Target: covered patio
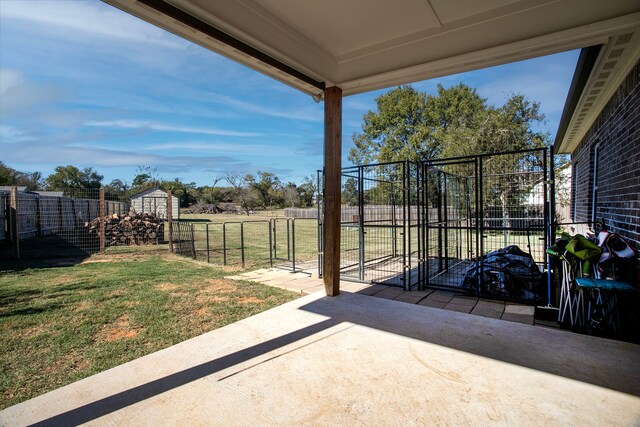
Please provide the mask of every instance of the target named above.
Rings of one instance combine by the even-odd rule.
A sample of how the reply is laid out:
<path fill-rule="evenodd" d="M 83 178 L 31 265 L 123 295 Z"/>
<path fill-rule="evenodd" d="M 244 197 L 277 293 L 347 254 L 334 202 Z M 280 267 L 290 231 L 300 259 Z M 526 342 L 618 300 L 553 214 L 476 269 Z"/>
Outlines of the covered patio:
<path fill-rule="evenodd" d="M 640 424 L 640 353 L 638 345 L 381 298 L 355 293 L 340 284 L 340 228 L 342 148 L 341 124 L 343 96 L 568 50 L 611 43 L 624 34 L 631 46 L 622 50 L 591 104 L 603 103 L 637 57 L 640 33 L 640 4 L 635 0 L 490 1 L 371 1 L 366 4 L 336 0 L 322 2 L 231 0 L 105 0 L 115 6 L 309 94 L 325 104 L 323 290 L 48 393 L 0 412 L 1 425 L 165 425 L 169 424 L 218 425 L 636 425 Z"/>
<path fill-rule="evenodd" d="M 76 425 L 82 423 L 98 425 L 240 425 L 637 425 L 640 420 L 640 356 L 637 345 L 411 304 L 347 292 L 333 298 L 324 297 L 321 291 L 80 381 L 0 412 L 0 425 Z"/>
<path fill-rule="evenodd" d="M 326 294 L 331 297 L 340 293 L 340 233 L 342 150 L 342 100 L 345 96 L 388 87 L 595 45 L 608 46 L 615 50 L 615 61 L 608 61 L 597 91 L 591 93 L 588 106 L 596 109 L 605 103 L 637 59 L 640 42 L 640 6 L 636 0 L 617 0 L 612 2 L 572 0 L 549 1 L 525 0 L 496 0 L 491 2 L 430 0 L 368 1 L 365 6 L 357 1 L 330 0 L 321 2 L 289 0 L 233 0 L 218 2 L 203 0 L 104 0 L 109 4 L 308 94 L 317 102 L 324 100 L 323 273 Z M 581 120 L 577 128 L 586 127 L 588 122 Z"/>

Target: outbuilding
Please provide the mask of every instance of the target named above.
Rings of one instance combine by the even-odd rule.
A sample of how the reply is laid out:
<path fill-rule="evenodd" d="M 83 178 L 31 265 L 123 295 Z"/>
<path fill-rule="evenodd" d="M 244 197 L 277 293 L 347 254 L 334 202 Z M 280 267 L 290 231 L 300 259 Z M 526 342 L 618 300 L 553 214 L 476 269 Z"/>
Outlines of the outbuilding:
<path fill-rule="evenodd" d="M 153 213 L 159 217 L 163 218 L 167 218 L 168 207 L 168 193 L 160 188 L 149 188 L 136 194 L 131 197 L 131 208 L 138 213 Z M 172 194 L 172 219 L 179 219 L 179 198 Z"/>

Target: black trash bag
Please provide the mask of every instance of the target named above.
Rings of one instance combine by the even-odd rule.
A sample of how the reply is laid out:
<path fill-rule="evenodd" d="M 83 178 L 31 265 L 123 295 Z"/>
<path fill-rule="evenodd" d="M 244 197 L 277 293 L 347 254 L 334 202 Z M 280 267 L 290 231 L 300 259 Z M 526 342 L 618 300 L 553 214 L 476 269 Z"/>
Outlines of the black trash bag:
<path fill-rule="evenodd" d="M 530 254 L 523 252 L 518 246 L 512 245 L 487 254 L 483 255 L 478 263 L 473 263 L 466 272 L 461 286 L 474 290 L 480 289 L 480 294 L 520 300 L 533 301 L 542 300 L 545 291 L 542 274 Z"/>

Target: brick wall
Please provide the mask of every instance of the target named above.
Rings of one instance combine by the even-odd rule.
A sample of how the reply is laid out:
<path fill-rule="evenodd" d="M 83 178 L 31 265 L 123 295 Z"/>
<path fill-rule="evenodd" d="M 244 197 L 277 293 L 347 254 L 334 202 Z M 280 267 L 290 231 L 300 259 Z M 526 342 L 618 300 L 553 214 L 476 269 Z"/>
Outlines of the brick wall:
<path fill-rule="evenodd" d="M 572 202 L 574 221 L 589 221 L 592 215 L 594 168 L 594 147 L 598 144 L 598 163 L 597 180 L 598 188 L 596 200 L 597 204 L 596 214 L 598 219 L 603 219 L 610 230 L 616 232 L 633 241 L 640 247 L 640 60 L 618 89 L 572 155 Z"/>

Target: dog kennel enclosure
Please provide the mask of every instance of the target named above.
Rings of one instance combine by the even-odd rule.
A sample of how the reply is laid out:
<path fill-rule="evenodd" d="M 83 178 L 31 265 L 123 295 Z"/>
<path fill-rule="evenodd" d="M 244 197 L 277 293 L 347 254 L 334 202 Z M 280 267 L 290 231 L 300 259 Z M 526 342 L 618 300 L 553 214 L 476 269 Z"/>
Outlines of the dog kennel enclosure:
<path fill-rule="evenodd" d="M 397 286 L 409 290 L 423 290 L 427 288 L 453 288 L 478 295 L 537 303 L 548 302 L 549 294 L 547 272 L 548 260 L 545 251 L 552 236 L 553 200 L 552 194 L 553 164 L 552 154 L 547 147 L 541 148 L 416 162 L 406 161 L 354 166 L 342 170 L 341 245 L 340 267 L 342 279 Z M 320 214 L 319 225 L 322 229 L 323 218 Z"/>

